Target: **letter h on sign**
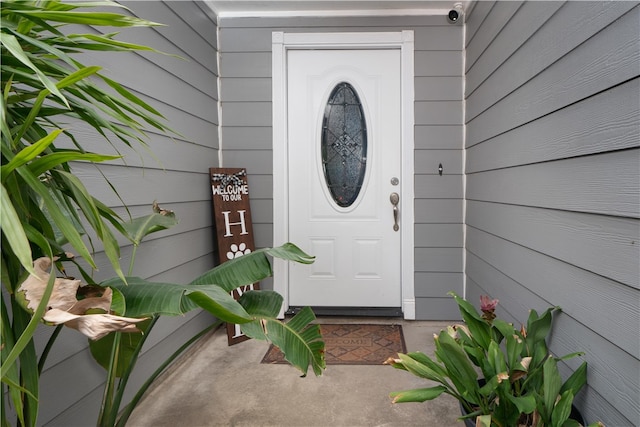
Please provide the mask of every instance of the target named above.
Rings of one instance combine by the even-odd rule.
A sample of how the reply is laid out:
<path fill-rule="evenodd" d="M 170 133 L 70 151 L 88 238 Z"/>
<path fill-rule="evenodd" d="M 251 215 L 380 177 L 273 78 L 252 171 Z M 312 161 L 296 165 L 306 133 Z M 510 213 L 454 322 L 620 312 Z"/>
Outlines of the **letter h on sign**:
<path fill-rule="evenodd" d="M 255 250 L 249 202 L 248 184 L 246 170 L 238 168 L 210 168 L 210 183 L 212 192 L 213 214 L 216 230 L 219 259 L 220 263 L 230 260 L 249 253 Z M 227 330 L 228 344 L 232 345 L 247 339 L 246 335 L 242 334 L 239 325 L 227 324 Z M 255 283 L 232 292 L 233 297 L 237 299 L 246 291 L 259 288 L 259 283 Z"/>
<path fill-rule="evenodd" d="M 241 225 L 241 231 L 240 235 L 248 235 L 245 218 L 245 214 L 246 210 L 238 210 L 237 212 L 240 218 L 239 222 L 230 222 L 229 216 L 231 212 L 227 211 L 222 212 L 224 218 L 225 228 L 225 232 L 224 237 L 233 237 L 233 234 L 231 232 L 231 225 Z"/>

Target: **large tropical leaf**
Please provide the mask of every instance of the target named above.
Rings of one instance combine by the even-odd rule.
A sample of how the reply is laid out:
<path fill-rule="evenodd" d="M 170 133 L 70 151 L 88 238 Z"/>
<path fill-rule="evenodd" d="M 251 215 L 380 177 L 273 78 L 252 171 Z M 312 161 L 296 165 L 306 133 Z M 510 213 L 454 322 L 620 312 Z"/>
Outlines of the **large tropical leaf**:
<path fill-rule="evenodd" d="M 448 294 L 453 296 L 459 308 L 459 310 L 464 320 L 466 325 L 469 329 L 472 337 L 484 350 L 487 350 L 490 342 L 491 342 L 491 329 L 489 325 L 481 316 L 477 311 L 474 306 L 453 292 L 449 292 Z"/>
<path fill-rule="evenodd" d="M 447 382 L 445 378 L 446 374 L 439 366 L 428 359 L 424 354 L 415 352 L 417 353 L 403 354 L 399 354 L 397 361 L 394 366 L 398 365 L 404 369 L 417 376 L 423 378 L 438 382 L 446 386 Z"/>
<path fill-rule="evenodd" d="M 314 262 L 312 258 L 290 242 L 276 248 L 265 248 L 226 262 L 215 267 L 186 285 L 150 282 L 137 277 L 126 278 L 126 284 L 120 279 L 115 278 L 102 283 L 103 286 L 115 287 L 121 291 L 126 300 L 126 315 L 130 317 L 138 317 L 161 314 L 168 315 L 178 315 L 183 314 L 199 306 L 209 311 L 217 317 L 232 323 L 245 323 L 251 319 L 240 305 L 235 303 L 230 294 L 232 290 L 264 279 L 272 274 L 271 266 L 267 254 L 304 263 Z M 268 315 L 276 317 L 277 313 Z"/>
<path fill-rule="evenodd" d="M 436 354 L 439 359 L 445 365 L 450 378 L 456 388 L 465 399 L 472 403 L 477 403 L 479 395 L 479 386 L 477 381 L 478 375 L 472 364 L 459 344 L 445 330 L 438 335 Z"/>
<path fill-rule="evenodd" d="M 292 243 L 287 243 L 275 248 L 265 248 L 257 250 L 249 254 L 225 262 L 197 278 L 193 280 L 190 284 L 195 285 L 215 283 L 230 292 L 235 288 L 257 282 L 267 277 L 271 276 L 272 272 L 270 263 L 267 255 L 287 260 L 305 264 L 309 264 L 314 262 L 316 258 L 307 254 Z"/>
<path fill-rule="evenodd" d="M 432 400 L 438 397 L 448 389 L 440 385 L 438 386 L 394 392 L 390 393 L 390 395 L 393 399 L 393 403 L 416 402 L 424 402 L 428 400 Z"/>
<path fill-rule="evenodd" d="M 167 215 L 158 213 L 154 213 L 143 217 L 136 218 L 126 223 L 122 224 L 125 231 L 130 240 L 137 246 L 141 243 L 142 239 L 149 234 L 159 231 L 168 229 L 176 225 L 178 222 L 174 214 Z"/>
<path fill-rule="evenodd" d="M 126 301 L 126 317 L 143 317 L 157 315 L 167 315 L 171 316 L 182 315 L 197 306 L 204 308 L 220 319 L 233 323 L 242 323 L 251 320 L 249 316 L 239 304 L 234 300 L 230 294 L 217 285 L 183 285 L 171 283 L 150 282 L 138 277 L 126 277 L 126 283 L 119 278 L 115 278 L 102 283 L 102 285 L 116 288 L 122 293 Z M 196 305 L 190 305 L 187 301 L 194 301 Z"/>
<path fill-rule="evenodd" d="M 315 317 L 314 313 L 309 307 L 305 307 L 288 322 L 284 323 L 273 317 L 264 317 L 263 307 L 270 304 L 263 304 L 262 299 L 265 294 L 261 291 L 251 291 L 244 294 L 240 299 L 250 313 L 257 317 L 255 321 L 241 325 L 242 331 L 248 336 L 252 338 L 269 340 L 282 351 L 286 360 L 301 371 L 305 377 L 310 364 L 316 376 L 319 376 L 325 368 L 324 347 L 319 325 L 311 324 Z M 278 314 L 273 310 L 270 314 Z"/>

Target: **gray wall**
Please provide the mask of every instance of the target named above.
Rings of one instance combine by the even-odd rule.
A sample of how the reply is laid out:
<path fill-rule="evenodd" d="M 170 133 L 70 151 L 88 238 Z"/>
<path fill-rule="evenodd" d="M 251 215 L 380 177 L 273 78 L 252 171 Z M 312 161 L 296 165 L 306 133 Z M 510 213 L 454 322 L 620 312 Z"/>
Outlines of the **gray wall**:
<path fill-rule="evenodd" d="M 225 167 L 247 167 L 252 193 L 251 207 L 257 246 L 271 246 L 273 237 L 272 176 L 271 31 L 300 32 L 354 32 L 415 30 L 415 113 L 416 117 L 415 138 L 415 193 L 416 316 L 422 319 L 438 319 L 456 317 L 457 310 L 445 293 L 452 289 L 462 294 L 463 197 L 462 152 L 463 146 L 462 107 L 462 59 L 463 35 L 462 26 L 450 26 L 443 16 L 415 16 L 411 17 L 223 18 L 219 22 L 221 83 L 223 160 Z M 444 176 L 438 176 L 438 163 L 444 165 Z"/>
<path fill-rule="evenodd" d="M 639 179 L 640 7 L 637 2 L 479 2 L 467 18 L 466 45 L 466 171 L 467 175 L 466 248 L 467 298 L 475 302 L 481 293 L 500 299 L 501 313 L 517 321 L 525 321 L 530 307 L 540 311 L 551 305 L 560 305 L 563 311 L 556 318 L 551 346 L 557 355 L 583 350 L 589 366 L 587 390 L 578 396 L 579 406 L 589 423 L 600 419 L 608 426 L 640 426 L 639 300 L 640 218 Z M 576 358 L 563 367 L 565 375 L 580 363 Z"/>
<path fill-rule="evenodd" d="M 170 56 L 149 53 L 131 54 L 102 54 L 87 58 L 85 62 L 104 66 L 107 75 L 122 83 L 164 114 L 170 126 L 183 135 L 172 138 L 151 131 L 148 145 L 161 164 L 142 149 L 139 155 L 125 150 L 127 167 L 115 162 L 102 168 L 103 173 L 111 180 L 134 216 L 149 214 L 154 198 L 165 208 L 174 210 L 181 222 L 173 229 L 150 236 L 138 252 L 134 274 L 154 281 L 187 282 L 214 265 L 211 197 L 208 188 L 208 168 L 218 165 L 217 55 L 215 18 L 202 3 L 188 1 L 146 2 L 123 2 L 137 16 L 168 25 L 151 29 L 127 29 L 117 38 L 151 46 L 162 51 L 181 56 L 183 60 Z M 65 328 L 54 348 L 42 376 L 39 424 L 55 426 L 83 426 L 95 424 L 105 378 L 105 371 L 96 365 L 88 351 L 86 339 L 78 333 Z M 212 322 L 208 313 L 196 312 L 185 317 L 164 319 L 159 322 L 150 337 L 133 379 L 134 390 L 163 360 L 188 338 Z M 121 203 L 104 183 L 101 176 L 91 167 L 76 165 L 74 171 L 98 197 L 123 214 Z M 87 130 L 83 142 L 98 152 L 110 151 L 104 141 Z M 111 277 L 109 262 L 99 252 L 96 258 L 101 268 L 97 279 Z M 41 327 L 36 338 L 39 348 L 43 345 L 52 328 Z M 127 268 L 131 247 L 127 245 L 122 252 L 123 268 Z"/>

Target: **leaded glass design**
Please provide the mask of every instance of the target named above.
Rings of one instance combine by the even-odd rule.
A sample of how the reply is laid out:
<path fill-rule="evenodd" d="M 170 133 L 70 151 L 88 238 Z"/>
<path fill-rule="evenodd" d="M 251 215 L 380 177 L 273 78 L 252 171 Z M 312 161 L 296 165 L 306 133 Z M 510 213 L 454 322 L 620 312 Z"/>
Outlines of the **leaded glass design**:
<path fill-rule="evenodd" d="M 332 197 L 340 207 L 350 207 L 357 198 L 362 187 L 366 171 L 367 149 L 367 128 L 361 103 L 353 86 L 345 82 L 340 82 L 333 90 L 326 105 L 322 128 L 321 149 L 325 180 Z"/>

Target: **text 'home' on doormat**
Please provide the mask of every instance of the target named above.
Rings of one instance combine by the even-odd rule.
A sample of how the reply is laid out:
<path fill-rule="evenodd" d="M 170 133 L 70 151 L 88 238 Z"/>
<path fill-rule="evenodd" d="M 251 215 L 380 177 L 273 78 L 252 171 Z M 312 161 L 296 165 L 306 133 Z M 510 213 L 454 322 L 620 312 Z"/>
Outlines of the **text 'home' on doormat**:
<path fill-rule="evenodd" d="M 397 357 L 397 352 L 406 353 L 406 348 L 401 325 L 371 324 L 319 324 L 325 345 L 325 356 L 326 364 L 343 365 L 353 364 L 366 365 L 376 365 L 381 364 L 390 357 Z M 282 352 L 272 344 L 263 358 L 261 363 L 270 364 L 288 363 L 284 358 Z"/>

